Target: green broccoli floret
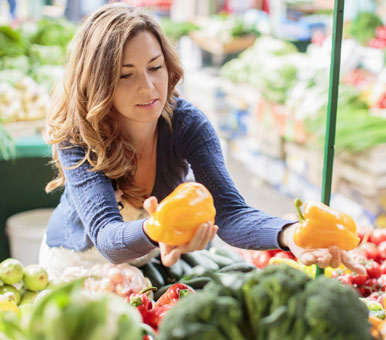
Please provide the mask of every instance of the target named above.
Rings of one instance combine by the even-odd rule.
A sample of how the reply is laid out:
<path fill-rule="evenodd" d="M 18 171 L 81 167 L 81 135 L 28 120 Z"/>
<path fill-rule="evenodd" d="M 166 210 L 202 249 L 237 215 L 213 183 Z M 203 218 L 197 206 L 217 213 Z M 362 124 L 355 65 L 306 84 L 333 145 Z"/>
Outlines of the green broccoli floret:
<path fill-rule="evenodd" d="M 202 291 L 195 294 L 192 294 L 186 297 L 181 301 L 177 303 L 175 307 L 171 309 L 165 317 L 160 325 L 160 332 L 157 340 L 175 340 L 179 339 L 190 340 L 246 340 L 238 326 L 242 318 L 242 311 L 238 302 L 230 296 L 218 296 L 209 292 Z"/>
<path fill-rule="evenodd" d="M 263 288 L 269 294 L 271 299 L 270 312 L 272 312 L 280 306 L 287 304 L 289 299 L 295 294 L 303 290 L 308 282 L 311 281 L 310 277 L 301 271 L 284 264 L 272 265 L 259 272 L 251 273 L 247 279 L 243 287 L 243 292 L 248 292 L 249 289 L 257 284 Z"/>
<path fill-rule="evenodd" d="M 350 287 L 346 286 L 335 280 L 324 277 L 320 277 L 308 284 L 304 293 L 305 310 L 304 315 L 305 320 L 310 328 L 308 335 L 303 340 L 328 340 L 332 339 L 359 340 L 363 340 L 372 339 L 370 332 L 370 325 L 368 321 L 368 311 L 366 306 L 360 301 L 357 293 Z"/>
<path fill-rule="evenodd" d="M 307 283 L 311 280 L 309 276 L 302 272 L 289 266 L 283 264 L 269 266 L 259 272 L 249 274 L 243 287 L 243 300 L 245 305 L 250 326 L 257 339 L 283 340 L 286 339 L 301 339 L 292 337 L 293 328 L 298 326 L 296 313 L 299 307 L 295 304 L 295 308 L 289 308 L 289 301 L 304 290 Z M 305 328 L 301 327 L 302 331 Z"/>

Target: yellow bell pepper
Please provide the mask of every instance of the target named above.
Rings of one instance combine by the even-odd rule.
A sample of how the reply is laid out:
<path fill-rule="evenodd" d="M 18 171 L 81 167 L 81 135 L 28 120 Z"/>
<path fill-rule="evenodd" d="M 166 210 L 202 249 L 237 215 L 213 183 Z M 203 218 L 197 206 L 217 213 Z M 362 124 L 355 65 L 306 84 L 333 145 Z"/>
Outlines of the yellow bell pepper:
<path fill-rule="evenodd" d="M 185 244 L 191 240 L 200 225 L 207 222 L 214 222 L 216 210 L 215 209 L 212 195 L 202 184 L 194 182 L 187 182 L 181 184 L 159 204 L 156 210 L 145 223 L 145 230 L 147 234 L 152 240 L 174 246 Z"/>
<path fill-rule="evenodd" d="M 297 226 L 294 233 L 294 240 L 297 245 L 303 248 L 327 248 L 333 245 L 337 246 L 343 250 L 350 250 L 358 246 L 360 240 L 357 234 L 356 224 L 352 218 L 346 214 L 331 208 L 320 202 L 307 202 L 304 206 L 304 213 L 302 214 L 300 210 L 302 203 L 299 199 L 295 199 L 295 204 L 300 222 Z"/>
<path fill-rule="evenodd" d="M 268 264 L 285 264 L 301 271 L 303 271 L 303 269 L 304 265 L 294 260 L 287 258 L 272 257 L 269 261 Z"/>

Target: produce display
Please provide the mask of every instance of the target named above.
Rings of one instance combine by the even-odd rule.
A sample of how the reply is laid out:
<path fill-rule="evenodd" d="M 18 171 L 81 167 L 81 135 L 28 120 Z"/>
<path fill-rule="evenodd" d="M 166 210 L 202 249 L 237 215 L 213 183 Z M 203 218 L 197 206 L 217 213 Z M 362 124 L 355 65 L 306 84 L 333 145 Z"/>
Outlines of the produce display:
<path fill-rule="evenodd" d="M 303 273 L 288 266 L 283 265 L 268 267 L 261 271 L 255 270 L 246 275 L 230 274 L 221 277 L 213 276 L 213 282 L 207 285 L 204 290 L 181 300 L 166 316 L 160 326 L 158 340 L 186 339 L 322 339 L 371 339 L 367 308 L 358 298 L 357 294 L 351 289 L 342 285 L 337 281 L 323 277 L 313 280 Z"/>
<path fill-rule="evenodd" d="M 264 100 L 271 105 L 274 111 L 275 106 L 282 107 L 281 114 L 286 116 L 289 121 L 297 120 L 304 125 L 302 133 L 306 135 L 308 145 L 316 144 L 319 148 L 323 145 L 325 134 L 325 124 L 328 101 L 330 54 L 331 40 L 326 38 L 320 45 L 314 44 L 310 45 L 306 53 L 298 52 L 295 46 L 291 43 L 270 37 L 264 36 L 255 41 L 254 45 L 243 52 L 236 58 L 224 64 L 221 70 L 221 75 L 233 83 L 240 83 L 247 84 L 258 91 Z M 384 99 L 386 95 L 385 78 L 385 49 L 377 50 L 380 55 L 381 69 L 373 72 L 365 71 L 361 66 L 364 62 L 364 47 L 354 39 L 347 39 L 342 42 L 341 82 L 339 88 L 338 104 L 339 108 L 339 116 L 336 127 L 336 141 L 335 145 L 338 152 L 345 150 L 352 152 L 360 152 L 380 144 L 386 143 L 386 125 Z M 277 133 L 289 140 L 305 142 L 304 137 L 295 135 L 292 130 L 278 127 Z M 378 27 L 378 36 L 383 34 L 383 27 Z M 353 79 L 358 78 L 358 74 L 364 75 L 353 83 Z M 259 123 L 264 124 L 264 120 Z"/>
<path fill-rule="evenodd" d="M 28 308 L 22 310 L 18 313 L 5 313 L 0 323 L 0 331 L 10 339 L 26 340 L 81 339 L 130 340 L 141 340 L 144 332 L 141 326 L 141 318 L 139 312 L 120 298 L 111 294 L 102 294 L 93 298 L 83 294 L 81 288 L 83 282 L 76 280 L 54 289 Z"/>
<path fill-rule="evenodd" d="M 32 22 L 26 22 L 18 29 L 14 29 L 8 26 L 0 26 L 0 115 L 2 122 L 23 121 L 40 119 L 45 118 L 50 99 L 49 94 L 52 87 L 62 77 L 62 65 L 64 61 L 66 49 L 75 32 L 75 25 L 64 20 L 42 19 L 36 23 Z"/>
<path fill-rule="evenodd" d="M 33 79 L 20 73 L 15 75 L 12 71 L 7 78 L 15 82 L 12 85 L 7 82 L 0 82 L 0 110 L 2 119 L 4 122 L 17 121 L 26 121 L 40 119 L 46 115 L 50 101 L 50 97 L 47 90 L 42 86 L 38 85 Z M 5 75 L 7 71 L 0 71 L 0 77 Z"/>
<path fill-rule="evenodd" d="M 315 278 L 315 266 L 307 267 L 298 263 L 291 253 L 278 250 L 266 251 L 250 251 L 227 247 L 200 251 L 186 254 L 172 267 L 165 267 L 156 258 L 138 270 L 149 279 L 145 288 L 136 291 L 132 289 L 121 295 L 117 290 L 109 289 L 90 292 L 87 282 L 99 280 L 100 276 L 111 279 L 123 276 L 128 265 L 109 265 L 96 267 L 86 272 L 74 267 L 62 276 L 69 282 L 56 282 L 37 296 L 31 291 L 24 291 L 22 302 L 17 306 L 10 291 L 0 293 L 0 330 L 11 339 L 48 339 L 61 333 L 64 339 L 71 339 L 74 334 L 83 334 L 86 339 L 99 339 L 100 334 L 106 334 L 106 339 L 127 339 L 122 332 L 118 334 L 117 325 L 110 334 L 105 333 L 111 321 L 126 316 L 119 327 L 130 327 L 132 339 L 140 339 L 146 335 L 145 339 L 205 339 L 210 336 L 215 339 L 373 339 L 370 334 L 370 325 L 374 335 L 377 329 L 381 332 L 385 315 L 382 289 L 359 300 L 358 293 L 366 286 L 358 284 L 360 280 L 369 284 L 368 277 L 363 278 L 348 271 L 343 267 L 335 270 L 331 268 L 326 270 L 327 277 Z M 11 278 L 10 282 L 17 286 L 21 276 L 20 263 L 12 258 L 4 261 L 2 276 Z M 382 236 L 386 242 L 386 233 L 375 232 L 365 237 L 361 229 L 360 236 L 381 242 Z M 369 278 L 382 277 L 376 266 L 366 265 Z M 13 274 L 9 275 L 7 267 L 13 267 Z M 69 327 L 71 320 L 77 320 L 73 327 Z M 352 250 L 360 254 L 362 248 Z M 115 311 L 114 315 L 109 314 L 112 307 Z M 374 258 L 381 259 L 381 254 Z M 254 259 L 254 263 L 246 263 Z M 263 254 L 265 261 L 260 258 Z"/>
<path fill-rule="evenodd" d="M 300 221 L 294 235 L 294 241 L 304 248 L 327 247 L 334 245 L 350 251 L 351 256 L 366 267 L 367 275 L 353 274 L 342 265 L 338 269 L 326 268 L 326 276 L 316 276 L 316 266 L 306 266 L 298 262 L 292 253 L 279 250 L 258 251 L 233 248 L 212 248 L 185 254 L 171 267 L 164 266 L 158 256 L 139 268 L 126 264 L 98 264 L 88 268 L 77 266 L 67 267 L 57 281 L 51 283 L 45 269 L 36 264 L 25 266 L 15 258 L 5 259 L 0 265 L 0 336 L 15 340 L 54 339 L 142 339 L 146 340 L 201 339 L 225 340 L 294 339 L 320 340 L 327 339 L 372 340 L 386 337 L 385 305 L 386 273 L 382 274 L 386 256 L 386 230 L 360 230 L 359 236 L 353 218 L 318 202 L 306 202 L 303 215 L 300 210 L 302 203 L 298 198 L 295 202 Z M 160 203 L 147 228 L 161 228 L 160 234 L 169 242 L 191 235 L 191 229 L 214 217 L 213 197 L 201 184 L 188 182 L 181 185 Z M 183 226 L 176 234 L 176 228 Z M 186 225 L 180 221 L 189 221 Z"/>
<path fill-rule="evenodd" d="M 13 258 L 9 258 L 0 263 L 0 296 L 5 297 L 15 304 L 15 309 L 17 309 L 17 305 L 23 305 L 31 302 L 36 298 L 38 294 L 46 289 L 49 284 L 49 279 L 46 270 L 40 266 L 35 264 L 25 266 L 18 260 Z M 0 312 L 2 309 L 0 306 Z"/>

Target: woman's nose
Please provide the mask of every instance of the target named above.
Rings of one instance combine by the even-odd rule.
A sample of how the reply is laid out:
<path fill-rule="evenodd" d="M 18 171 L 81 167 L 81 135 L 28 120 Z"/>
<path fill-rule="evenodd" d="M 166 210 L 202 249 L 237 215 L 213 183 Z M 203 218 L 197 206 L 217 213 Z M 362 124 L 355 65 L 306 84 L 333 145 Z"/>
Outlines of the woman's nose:
<path fill-rule="evenodd" d="M 143 94 L 155 88 L 154 87 L 151 77 L 148 74 L 144 74 L 140 77 L 138 87 L 138 92 L 139 94 Z"/>

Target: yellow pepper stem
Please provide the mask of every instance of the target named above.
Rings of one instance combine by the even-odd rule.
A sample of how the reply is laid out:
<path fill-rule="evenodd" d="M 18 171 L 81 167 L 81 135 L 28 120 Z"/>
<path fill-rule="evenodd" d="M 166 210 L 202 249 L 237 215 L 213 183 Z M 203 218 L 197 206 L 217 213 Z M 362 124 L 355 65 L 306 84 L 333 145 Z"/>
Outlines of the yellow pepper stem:
<path fill-rule="evenodd" d="M 300 209 L 303 204 L 303 202 L 298 198 L 297 197 L 294 201 L 295 209 L 296 207 L 296 212 L 300 222 L 303 222 L 304 221 L 304 217 Z"/>

